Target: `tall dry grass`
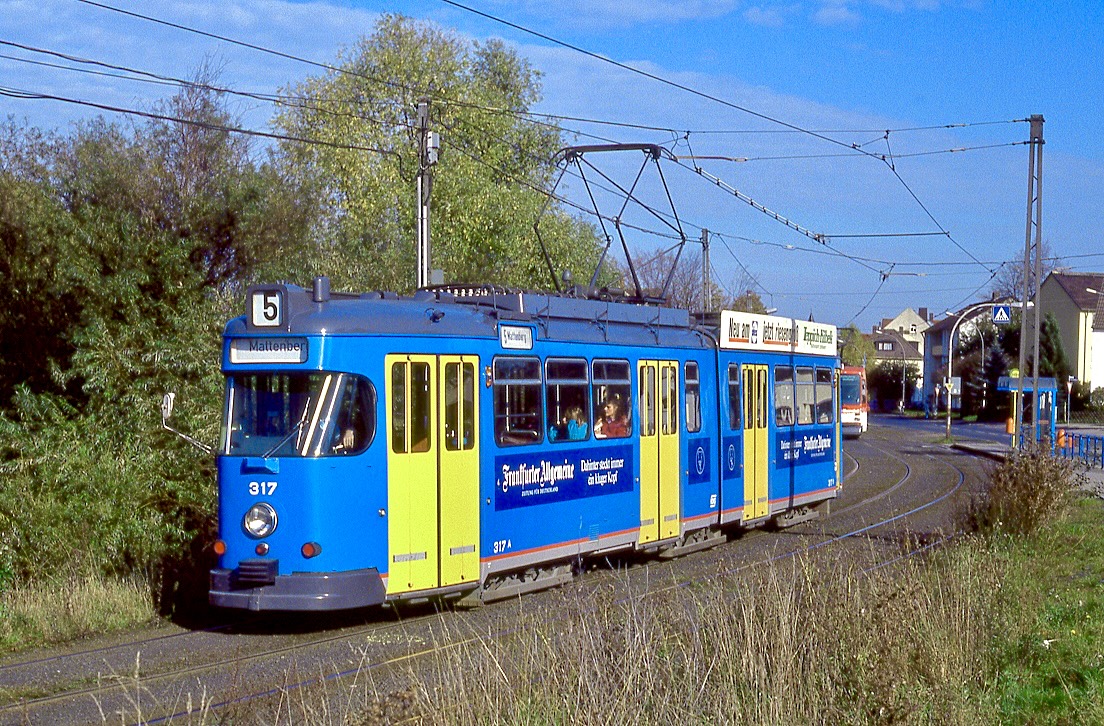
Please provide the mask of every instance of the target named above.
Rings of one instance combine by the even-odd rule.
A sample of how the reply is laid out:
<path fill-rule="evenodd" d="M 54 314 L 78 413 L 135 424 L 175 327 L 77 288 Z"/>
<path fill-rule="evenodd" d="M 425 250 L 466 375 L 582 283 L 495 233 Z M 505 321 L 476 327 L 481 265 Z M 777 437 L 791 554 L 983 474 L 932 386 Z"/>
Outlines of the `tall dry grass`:
<path fill-rule="evenodd" d="M 62 581 L 45 584 L 15 585 L 0 594 L 0 646 L 6 649 L 23 648 L 70 641 L 97 634 L 128 628 L 155 619 L 156 612 L 153 606 L 148 582 L 138 577 L 123 579 L 109 578 L 98 574 L 74 575 Z"/>
<path fill-rule="evenodd" d="M 1000 573 L 984 549 L 968 543 L 927 566 L 908 564 L 896 572 L 870 575 L 804 561 L 739 580 L 723 579 L 653 595 L 632 591 L 628 596 L 588 595 L 568 603 L 559 616 L 530 612 L 521 601 L 510 634 L 448 632 L 438 645 L 468 644 L 441 650 L 435 665 L 423 663 L 411 675 L 401 705 L 393 697 L 361 703 L 346 711 L 350 723 L 410 722 L 463 724 L 647 724 L 663 722 L 712 724 L 901 723 L 987 723 L 987 706 L 969 697 L 983 688 L 993 670 L 986 645 L 1002 625 Z"/>

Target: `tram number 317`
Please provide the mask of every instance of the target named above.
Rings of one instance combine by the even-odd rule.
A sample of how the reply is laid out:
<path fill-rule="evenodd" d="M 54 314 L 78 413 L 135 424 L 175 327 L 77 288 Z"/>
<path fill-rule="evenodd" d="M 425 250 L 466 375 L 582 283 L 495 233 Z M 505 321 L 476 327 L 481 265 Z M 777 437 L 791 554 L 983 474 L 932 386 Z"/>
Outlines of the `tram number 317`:
<path fill-rule="evenodd" d="M 248 491 L 250 495 L 257 496 L 270 496 L 274 494 L 277 488 L 277 482 L 273 481 L 269 482 L 260 482 L 254 481 L 249 483 Z"/>
<path fill-rule="evenodd" d="M 505 552 L 512 548 L 512 541 L 508 539 L 502 540 L 495 540 L 493 544 L 493 554 L 500 554 Z"/>

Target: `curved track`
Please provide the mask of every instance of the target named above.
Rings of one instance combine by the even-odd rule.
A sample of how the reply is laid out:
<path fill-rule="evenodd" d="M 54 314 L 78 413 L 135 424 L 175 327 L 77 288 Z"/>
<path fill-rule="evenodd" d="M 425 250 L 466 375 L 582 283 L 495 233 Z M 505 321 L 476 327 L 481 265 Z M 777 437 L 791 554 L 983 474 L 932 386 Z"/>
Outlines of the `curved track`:
<path fill-rule="evenodd" d="M 468 640 L 454 636 L 457 631 L 479 632 L 479 638 L 498 637 L 512 630 L 512 603 L 507 602 L 474 611 L 440 613 L 431 607 L 403 608 L 401 620 L 392 609 L 325 618 L 295 619 L 256 618 L 197 630 L 154 635 L 68 652 L 19 658 L 0 665 L 0 722 L 44 723 L 105 720 L 150 723 L 194 714 L 224 714 L 252 701 L 278 697 L 311 684 L 369 675 L 376 679 L 390 669 L 407 668 L 424 660 L 431 665 L 442 647 L 459 648 Z M 842 496 L 830 516 L 780 532 L 752 531 L 732 539 L 726 545 L 667 562 L 626 560 L 579 578 L 566 589 L 524 596 L 525 606 L 559 612 L 565 595 L 576 604 L 589 601 L 596 590 L 622 587 L 640 592 L 640 580 L 665 583 L 648 589 L 656 594 L 817 551 L 863 557 L 866 572 L 926 550 L 944 540 L 956 523 L 952 501 L 981 470 L 975 461 L 941 447 L 916 445 L 888 432 L 848 445 L 849 470 Z M 438 646 L 440 630 L 452 632 L 446 646 Z"/>

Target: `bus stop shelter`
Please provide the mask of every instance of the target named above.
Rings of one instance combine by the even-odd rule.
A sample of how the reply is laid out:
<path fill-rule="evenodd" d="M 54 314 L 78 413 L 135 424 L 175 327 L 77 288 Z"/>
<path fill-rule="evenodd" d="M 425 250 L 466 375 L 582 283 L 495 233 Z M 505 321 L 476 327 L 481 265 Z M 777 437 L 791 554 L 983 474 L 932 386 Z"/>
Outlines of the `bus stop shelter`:
<path fill-rule="evenodd" d="M 1052 377 L 1038 377 L 1038 392 L 1034 388 L 1035 378 L 1026 377 L 1022 380 L 1023 402 L 1018 400 L 1022 381 L 1016 377 L 1003 376 L 998 379 L 997 390 L 1011 392 L 1012 396 L 1012 415 L 1009 421 L 1008 433 L 1014 437 L 1011 443 L 1013 448 L 1029 439 L 1046 445 L 1053 451 L 1056 439 L 1057 419 L 1057 386 L 1056 379 Z M 1016 436 L 1013 423 L 1016 419 L 1016 409 L 1022 405 L 1023 414 L 1020 436 Z M 1035 430 L 1031 432 L 1031 409 L 1038 403 Z"/>

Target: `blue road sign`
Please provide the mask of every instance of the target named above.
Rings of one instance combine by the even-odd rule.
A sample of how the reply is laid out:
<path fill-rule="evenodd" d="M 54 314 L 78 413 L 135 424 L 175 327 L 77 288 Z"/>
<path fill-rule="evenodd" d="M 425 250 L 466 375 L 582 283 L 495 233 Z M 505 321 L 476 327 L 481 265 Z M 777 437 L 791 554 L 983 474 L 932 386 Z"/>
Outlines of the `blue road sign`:
<path fill-rule="evenodd" d="M 1011 305 L 993 305 L 992 310 L 992 321 L 994 324 L 1003 325 L 1011 322 Z"/>

